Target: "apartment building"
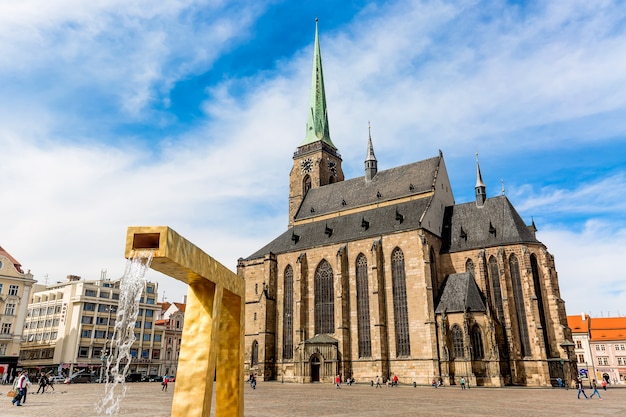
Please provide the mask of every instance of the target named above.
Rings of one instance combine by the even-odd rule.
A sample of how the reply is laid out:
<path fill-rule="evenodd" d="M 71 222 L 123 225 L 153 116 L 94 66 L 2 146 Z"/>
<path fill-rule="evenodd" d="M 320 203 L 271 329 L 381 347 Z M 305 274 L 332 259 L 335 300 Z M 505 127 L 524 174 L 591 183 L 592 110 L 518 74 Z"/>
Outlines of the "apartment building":
<path fill-rule="evenodd" d="M 38 286 L 31 296 L 25 321 L 22 347 L 19 357 L 19 362 L 22 367 L 32 372 L 41 371 L 67 375 L 81 371 L 98 376 L 106 365 L 106 356 L 117 353 L 111 345 L 119 304 L 121 279 L 109 280 L 104 272 L 99 280 L 85 280 L 73 275 L 68 276 L 66 281 L 46 286 Z M 164 373 L 163 364 L 164 328 L 155 324 L 161 308 L 157 301 L 157 283 L 146 282 L 139 303 L 139 312 L 135 327 L 135 341 L 132 346 L 130 372 L 145 375 L 156 375 Z"/>
<path fill-rule="evenodd" d="M 30 271 L 24 273 L 21 264 L 0 246 L 0 377 L 3 382 L 8 382 L 16 375 L 16 371 L 22 338 L 22 334 L 27 308 L 27 302 L 30 296 L 31 290 L 35 282 Z"/>

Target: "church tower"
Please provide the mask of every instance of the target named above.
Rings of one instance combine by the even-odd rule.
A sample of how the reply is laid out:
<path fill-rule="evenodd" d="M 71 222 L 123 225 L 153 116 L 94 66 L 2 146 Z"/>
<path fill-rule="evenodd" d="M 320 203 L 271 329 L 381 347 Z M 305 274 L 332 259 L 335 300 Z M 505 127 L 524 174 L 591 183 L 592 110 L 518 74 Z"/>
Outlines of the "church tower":
<path fill-rule="evenodd" d="M 293 225 L 295 216 L 308 190 L 344 180 L 344 176 L 341 165 L 342 161 L 341 156 L 331 140 L 329 130 L 319 39 L 316 19 L 312 80 L 305 137 L 303 142 L 299 145 L 293 157 L 294 163 L 290 175 L 289 214 L 289 228 Z"/>

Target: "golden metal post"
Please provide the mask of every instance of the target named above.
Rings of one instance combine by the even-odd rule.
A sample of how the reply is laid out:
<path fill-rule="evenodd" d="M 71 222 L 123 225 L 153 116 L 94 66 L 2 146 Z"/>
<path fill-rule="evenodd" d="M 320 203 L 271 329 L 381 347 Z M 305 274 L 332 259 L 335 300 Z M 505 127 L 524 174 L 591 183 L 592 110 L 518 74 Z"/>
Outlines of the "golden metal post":
<path fill-rule="evenodd" d="M 239 277 L 167 226 L 128 227 L 126 242 L 125 258 L 131 258 L 136 251 L 153 251 L 151 268 L 188 284 L 188 297 L 171 415 L 175 417 L 202 417 L 210 415 L 214 378 L 216 376 L 216 398 L 215 417 L 243 416 L 244 377 L 243 372 L 244 334 L 245 282 Z"/>

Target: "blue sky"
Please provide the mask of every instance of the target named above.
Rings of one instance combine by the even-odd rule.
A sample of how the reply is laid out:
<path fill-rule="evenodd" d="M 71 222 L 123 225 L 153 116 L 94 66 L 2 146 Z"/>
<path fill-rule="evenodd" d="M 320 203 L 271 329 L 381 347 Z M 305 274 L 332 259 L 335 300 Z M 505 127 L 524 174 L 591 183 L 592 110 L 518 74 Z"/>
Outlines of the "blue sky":
<path fill-rule="evenodd" d="M 179 1 L 117 0 L 105 2 L 27 0 L 0 5 L 0 219 L 0 243 L 42 282 L 62 281 L 69 273 L 96 280 L 104 268 L 112 279 L 122 276 L 125 230 L 130 225 L 169 225 L 234 271 L 237 258 L 247 256 L 287 228 L 288 177 L 294 149 L 304 139 L 315 23 L 318 17 L 332 141 L 339 147 L 347 179 L 362 175 L 369 121 L 380 170 L 431 157 L 443 151 L 457 203 L 473 200 L 475 178 L 474 154 L 478 150 L 488 196 L 500 195 L 502 187 L 527 223 L 534 219 L 541 239 L 555 256 L 561 291 L 569 314 L 626 315 L 626 273 L 620 262 L 626 251 L 626 7 L 621 1 L 384 1 Z M 181 301 L 186 287 L 152 272 L 169 301 Z"/>

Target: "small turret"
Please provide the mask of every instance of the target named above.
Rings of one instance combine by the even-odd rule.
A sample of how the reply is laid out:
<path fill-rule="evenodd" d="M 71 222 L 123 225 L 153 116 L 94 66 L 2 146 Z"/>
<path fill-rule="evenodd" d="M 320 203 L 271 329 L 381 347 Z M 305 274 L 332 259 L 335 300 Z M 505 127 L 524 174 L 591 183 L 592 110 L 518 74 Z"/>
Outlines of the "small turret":
<path fill-rule="evenodd" d="M 371 127 L 368 123 L 368 129 L 369 133 L 367 154 L 365 162 L 365 178 L 368 182 L 372 180 L 375 176 L 377 172 L 377 162 L 376 158 L 374 154 L 373 146 L 371 136 Z"/>
<path fill-rule="evenodd" d="M 486 187 L 482 179 L 478 158 L 478 152 L 476 152 L 476 178 L 477 176 L 475 188 L 476 199 L 476 203 L 478 207 L 482 207 L 486 199 Z"/>

